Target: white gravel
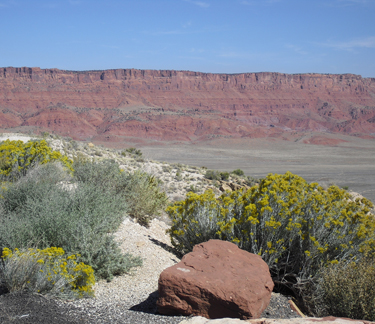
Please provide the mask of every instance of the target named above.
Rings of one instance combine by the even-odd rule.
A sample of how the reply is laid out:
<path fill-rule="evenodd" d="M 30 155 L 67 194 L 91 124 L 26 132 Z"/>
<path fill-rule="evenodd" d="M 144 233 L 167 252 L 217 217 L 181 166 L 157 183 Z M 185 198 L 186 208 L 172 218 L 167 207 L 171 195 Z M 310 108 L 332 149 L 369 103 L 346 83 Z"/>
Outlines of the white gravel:
<path fill-rule="evenodd" d="M 26 142 L 33 138 L 31 137 L 26 135 L 10 133 L 0 133 L 0 142 L 8 139 L 12 141 L 15 141 L 20 140 L 24 142 Z"/>
<path fill-rule="evenodd" d="M 169 237 L 165 232 L 168 227 L 163 221 L 155 219 L 151 222 L 149 228 L 144 227 L 127 218 L 123 223 L 115 234 L 117 240 L 123 252 L 142 257 L 143 261 L 143 266 L 135 270 L 132 275 L 124 275 L 115 277 L 112 282 L 100 281 L 95 285 L 95 298 L 67 302 L 59 301 L 59 303 L 66 303 L 76 307 L 76 313 L 84 313 L 90 319 L 90 323 L 164 323 L 177 324 L 187 317 L 177 316 L 165 316 L 156 314 L 156 305 L 159 274 L 165 269 L 179 262 L 179 258 L 168 250 L 172 248 Z"/>

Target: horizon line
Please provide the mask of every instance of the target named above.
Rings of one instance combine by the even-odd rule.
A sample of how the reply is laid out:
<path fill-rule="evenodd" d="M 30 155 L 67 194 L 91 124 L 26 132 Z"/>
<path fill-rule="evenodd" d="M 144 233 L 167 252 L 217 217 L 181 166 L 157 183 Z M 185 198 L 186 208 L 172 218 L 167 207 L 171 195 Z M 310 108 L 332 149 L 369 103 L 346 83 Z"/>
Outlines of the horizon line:
<path fill-rule="evenodd" d="M 210 72 L 205 72 L 190 70 L 166 69 L 151 69 L 129 68 L 113 68 L 103 69 L 81 70 L 74 70 L 55 68 L 43 68 L 36 66 L 32 67 L 24 66 L 15 67 L 17 66 L 9 66 L 5 67 L 0 67 L 0 69 L 5 69 L 9 68 L 18 69 L 29 69 L 50 70 L 54 70 L 77 73 L 94 72 L 114 71 L 119 70 L 127 70 L 150 71 L 163 71 L 184 72 L 188 72 L 204 74 L 227 75 L 231 75 L 254 74 L 262 74 L 269 73 L 273 74 L 290 75 L 352 75 L 359 76 L 365 79 L 375 79 L 375 77 L 363 77 L 362 75 L 348 72 L 344 73 L 331 73 L 309 72 L 290 73 L 271 71 L 247 72 L 226 73 Z"/>

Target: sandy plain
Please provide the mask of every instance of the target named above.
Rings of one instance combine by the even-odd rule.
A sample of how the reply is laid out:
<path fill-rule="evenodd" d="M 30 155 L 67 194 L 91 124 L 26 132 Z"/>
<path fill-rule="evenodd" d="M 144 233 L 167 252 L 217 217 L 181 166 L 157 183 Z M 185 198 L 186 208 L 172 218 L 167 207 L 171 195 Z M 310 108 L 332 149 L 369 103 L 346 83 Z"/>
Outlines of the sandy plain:
<path fill-rule="evenodd" d="M 232 171 L 239 168 L 243 170 L 245 174 L 256 178 L 265 176 L 269 173 L 277 173 L 282 174 L 288 171 L 301 176 L 309 182 L 315 181 L 324 186 L 333 183 L 341 187 L 348 186 L 350 190 L 357 192 L 375 203 L 375 138 L 369 139 L 336 134 L 308 132 L 288 137 L 287 133 L 280 137 L 256 139 L 246 138 L 232 138 L 218 137 L 208 141 L 195 143 L 143 141 L 131 141 L 124 139 L 115 143 L 103 142 L 97 143 L 104 146 L 121 148 L 133 146 L 141 149 L 145 158 L 170 163 L 180 163 L 193 166 L 204 166 L 210 169 L 225 171 Z M 29 140 L 28 136 L 13 133 L 6 136 L 0 136 L 0 140 L 7 138 L 14 139 Z M 326 143 L 332 142 L 337 144 L 329 145 L 306 144 L 316 137 L 323 138 Z"/>
<path fill-rule="evenodd" d="M 375 139 L 364 139 L 352 136 L 334 135 L 334 137 L 343 141 L 333 146 L 308 144 L 304 143 L 317 134 L 311 133 L 302 135 L 293 141 L 289 141 L 276 138 L 258 139 L 228 139 L 222 138 L 203 143 L 189 144 L 177 144 L 145 146 L 141 148 L 146 158 L 173 163 L 183 163 L 189 165 L 204 166 L 210 169 L 229 171 L 239 168 L 247 175 L 255 177 L 263 177 L 270 173 L 284 173 L 288 171 L 301 176 L 309 182 L 316 181 L 323 186 L 333 183 L 341 187 L 348 186 L 350 190 L 354 191 L 375 202 Z"/>

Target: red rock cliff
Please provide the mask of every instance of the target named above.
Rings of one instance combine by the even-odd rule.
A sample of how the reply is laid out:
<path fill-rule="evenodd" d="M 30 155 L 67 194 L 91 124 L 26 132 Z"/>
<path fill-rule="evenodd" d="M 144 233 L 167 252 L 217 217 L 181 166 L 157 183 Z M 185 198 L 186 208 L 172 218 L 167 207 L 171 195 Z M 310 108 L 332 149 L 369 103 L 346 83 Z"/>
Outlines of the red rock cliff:
<path fill-rule="evenodd" d="M 94 137 L 135 137 L 162 140 L 182 140 L 187 141 L 205 139 L 212 136 L 256 137 L 273 136 L 286 131 L 322 131 L 364 135 L 375 133 L 375 78 L 365 78 L 351 74 L 338 75 L 312 74 L 251 73 L 237 74 L 213 74 L 187 71 L 122 69 L 99 71 L 64 71 L 56 69 L 24 68 L 0 68 L 0 128 L 35 126 L 79 139 L 86 139 Z"/>

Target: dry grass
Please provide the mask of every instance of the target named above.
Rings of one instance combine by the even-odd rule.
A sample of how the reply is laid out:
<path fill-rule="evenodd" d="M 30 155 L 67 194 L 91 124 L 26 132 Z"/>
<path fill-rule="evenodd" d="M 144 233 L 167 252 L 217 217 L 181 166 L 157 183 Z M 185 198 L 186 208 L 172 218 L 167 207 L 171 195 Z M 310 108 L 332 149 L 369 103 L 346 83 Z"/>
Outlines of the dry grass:
<path fill-rule="evenodd" d="M 320 282 L 317 286 L 312 300 L 314 303 L 314 313 L 318 316 L 327 316 L 346 317 L 354 319 L 362 319 L 371 321 L 375 321 L 375 259 L 366 259 L 366 258 L 357 263 L 351 262 L 351 263 L 342 261 L 341 263 L 322 269 Z"/>

